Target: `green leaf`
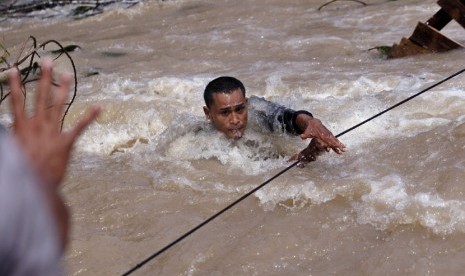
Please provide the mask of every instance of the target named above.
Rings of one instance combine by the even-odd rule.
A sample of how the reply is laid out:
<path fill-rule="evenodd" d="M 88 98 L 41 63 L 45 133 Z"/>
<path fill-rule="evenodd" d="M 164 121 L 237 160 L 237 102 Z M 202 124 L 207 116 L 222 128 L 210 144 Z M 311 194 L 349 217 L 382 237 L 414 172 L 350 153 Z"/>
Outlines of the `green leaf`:
<path fill-rule="evenodd" d="M 382 58 L 387 58 L 389 56 L 392 49 L 392 46 L 378 46 L 368 49 L 369 51 L 375 49 L 376 49 Z"/>

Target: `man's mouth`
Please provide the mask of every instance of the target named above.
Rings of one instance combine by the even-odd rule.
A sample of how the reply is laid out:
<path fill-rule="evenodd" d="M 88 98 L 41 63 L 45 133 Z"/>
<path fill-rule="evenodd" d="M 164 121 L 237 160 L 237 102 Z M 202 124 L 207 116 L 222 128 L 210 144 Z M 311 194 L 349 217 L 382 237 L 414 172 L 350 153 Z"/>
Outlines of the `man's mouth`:
<path fill-rule="evenodd" d="M 242 127 L 237 127 L 239 128 L 233 128 L 229 129 L 230 133 L 232 133 L 232 138 L 235 140 L 237 140 L 241 138 L 243 134 L 242 133 Z"/>

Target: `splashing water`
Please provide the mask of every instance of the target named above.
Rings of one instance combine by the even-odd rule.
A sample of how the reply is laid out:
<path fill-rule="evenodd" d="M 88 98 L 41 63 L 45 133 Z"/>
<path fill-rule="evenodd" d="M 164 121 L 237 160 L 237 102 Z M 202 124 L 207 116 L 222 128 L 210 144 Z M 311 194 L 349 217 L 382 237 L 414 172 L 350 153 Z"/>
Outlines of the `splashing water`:
<path fill-rule="evenodd" d="M 248 95 L 261 96 L 291 108 L 308 110 L 334 133 L 338 133 L 463 68 L 463 51 L 385 61 L 367 48 L 393 44 L 410 35 L 418 21 L 425 21 L 440 9 L 435 1 L 372 1 L 363 7 L 349 1 L 338 1 L 318 12 L 319 1 L 173 1 L 146 1 L 129 9 L 115 9 L 81 20 L 59 18 L 46 20 L 14 19 L 0 24 L 6 47 L 19 44 L 30 34 L 80 45 L 82 50 L 73 53 L 79 73 L 78 97 L 65 124 L 72 125 L 90 103 L 101 103 L 105 112 L 79 141 L 62 191 L 72 212 L 73 229 L 66 261 L 69 275 L 93 275 L 120 274 L 289 165 L 287 159 L 309 143 L 297 137 L 268 135 L 248 130 L 235 142 L 213 131 L 203 119 L 202 91 L 209 80 L 222 75 L 235 76 L 244 82 Z M 342 140 L 349 150 L 341 156 L 326 154 L 303 169 L 292 169 L 182 243 L 141 269 L 141 275 L 388 275 L 459 275 L 464 273 L 462 241 L 465 235 L 465 164 L 463 160 L 465 147 L 464 78 L 459 77 L 344 136 Z M 459 39 L 463 36 L 463 28 L 453 22 L 441 31 L 449 37 Z M 11 119 L 5 106 L 0 106 L 0 121 L 7 124 Z M 98 75 L 83 77 L 90 69 L 99 71 Z"/>

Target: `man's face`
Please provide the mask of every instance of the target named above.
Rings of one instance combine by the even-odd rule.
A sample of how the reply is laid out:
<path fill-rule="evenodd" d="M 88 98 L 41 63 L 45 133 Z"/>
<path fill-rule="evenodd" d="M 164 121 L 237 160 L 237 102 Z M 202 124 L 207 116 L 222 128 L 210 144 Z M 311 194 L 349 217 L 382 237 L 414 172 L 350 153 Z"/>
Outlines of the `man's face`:
<path fill-rule="evenodd" d="M 247 101 L 240 89 L 236 89 L 230 93 L 213 93 L 213 102 L 210 108 L 204 107 L 205 114 L 208 120 L 211 120 L 216 129 L 225 134 L 229 138 L 236 140 L 240 139 L 242 137 L 247 125 L 247 118 L 248 114 Z"/>

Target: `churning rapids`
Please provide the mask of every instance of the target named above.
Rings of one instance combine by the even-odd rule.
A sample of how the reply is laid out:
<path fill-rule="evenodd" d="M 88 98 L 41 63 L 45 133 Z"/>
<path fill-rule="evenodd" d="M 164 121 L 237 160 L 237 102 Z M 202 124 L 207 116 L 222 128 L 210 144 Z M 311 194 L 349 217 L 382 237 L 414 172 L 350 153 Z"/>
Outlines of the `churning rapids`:
<path fill-rule="evenodd" d="M 218 135 L 198 131 L 198 125 L 204 124 L 202 91 L 209 80 L 221 75 L 231 75 L 243 80 L 249 95 L 258 95 L 295 109 L 308 109 L 336 134 L 463 68 L 464 49 L 446 53 L 385 60 L 369 48 L 400 42 L 400 38 L 410 36 L 418 21 L 426 22 L 440 7 L 432 0 L 367 0 L 367 7 L 351 1 L 339 1 L 318 10 L 325 0 L 253 1 L 173 0 L 169 1 L 145 1 L 131 7 L 116 7 L 94 16 L 77 20 L 66 17 L 47 18 L 47 10 L 32 18 L 1 20 L 2 42 L 13 54 L 20 51 L 22 43 L 32 34 L 40 41 L 50 39 L 81 46 L 72 55 L 78 70 L 78 95 L 64 126 L 70 126 L 90 104 L 99 103 L 105 111 L 79 141 L 62 191 L 72 212 L 72 231 L 65 261 L 68 275 L 118 275 L 124 272 L 287 166 L 287 158 L 307 145 L 297 138 L 285 136 L 275 137 L 249 132 L 235 144 Z M 465 75 L 461 75 L 342 137 L 348 151 L 343 155 L 327 154 L 305 168 L 294 168 L 137 271 L 136 275 L 457 275 L 465 274 L 465 167 Z M 465 40 L 465 30 L 454 22 L 440 32 L 458 41 Z M 11 119 L 5 104 L 0 107 L 0 121 L 7 125 Z M 53 12 L 67 9 L 59 6 Z"/>

